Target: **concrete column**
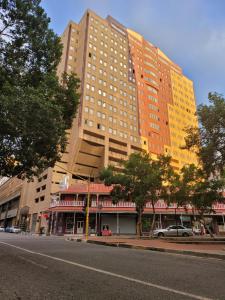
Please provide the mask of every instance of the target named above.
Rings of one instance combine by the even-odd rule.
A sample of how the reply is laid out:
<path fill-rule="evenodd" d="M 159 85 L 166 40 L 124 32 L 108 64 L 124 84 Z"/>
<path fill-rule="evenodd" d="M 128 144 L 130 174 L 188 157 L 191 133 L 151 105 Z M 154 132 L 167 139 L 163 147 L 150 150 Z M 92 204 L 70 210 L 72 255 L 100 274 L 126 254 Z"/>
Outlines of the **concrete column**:
<path fill-rule="evenodd" d="M 109 149 L 109 139 L 106 135 L 105 137 L 105 143 L 104 154 L 103 163 L 103 167 L 107 167 L 108 165 Z"/>
<path fill-rule="evenodd" d="M 127 149 L 128 157 L 131 153 L 131 143 L 129 141 L 127 145 Z"/>
<path fill-rule="evenodd" d="M 54 229 L 54 234 L 56 235 L 57 234 L 58 220 L 58 212 L 56 212 L 55 215 Z"/>
<path fill-rule="evenodd" d="M 74 212 L 74 216 L 73 229 L 73 234 L 75 234 L 75 230 L 76 226 L 75 228 L 76 222 L 76 212 Z"/>
<path fill-rule="evenodd" d="M 55 213 L 53 211 L 51 214 L 51 219 L 50 230 L 50 234 L 51 236 L 54 232 L 54 217 Z"/>
<path fill-rule="evenodd" d="M 99 207 L 98 209 L 99 202 L 98 204 L 99 194 L 97 194 L 96 197 L 96 207 L 95 222 L 95 232 L 97 236 L 98 230 L 98 211 Z"/>
<path fill-rule="evenodd" d="M 2 204 L 0 207 L 0 216 L 1 218 L 2 208 Z M 0 222 L 1 224 L 1 219 Z"/>
<path fill-rule="evenodd" d="M 120 233 L 119 220 L 119 213 L 117 213 L 117 232 L 118 236 Z"/>
<path fill-rule="evenodd" d="M 9 202 L 7 202 L 7 205 L 5 215 L 4 223 L 4 227 L 6 227 L 7 219 L 8 212 Z"/>

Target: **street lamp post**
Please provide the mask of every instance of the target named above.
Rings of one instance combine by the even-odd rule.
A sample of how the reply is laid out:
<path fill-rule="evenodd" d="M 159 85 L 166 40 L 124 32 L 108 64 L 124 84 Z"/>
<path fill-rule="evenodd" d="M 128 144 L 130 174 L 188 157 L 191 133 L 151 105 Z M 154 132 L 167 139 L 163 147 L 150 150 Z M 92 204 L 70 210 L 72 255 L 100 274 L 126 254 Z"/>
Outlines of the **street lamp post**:
<path fill-rule="evenodd" d="M 90 175 L 87 183 L 89 185 L 87 186 L 88 188 L 87 206 L 86 209 L 86 222 L 85 233 L 85 237 L 86 241 L 88 240 L 89 230 L 89 213 L 90 197 Z"/>

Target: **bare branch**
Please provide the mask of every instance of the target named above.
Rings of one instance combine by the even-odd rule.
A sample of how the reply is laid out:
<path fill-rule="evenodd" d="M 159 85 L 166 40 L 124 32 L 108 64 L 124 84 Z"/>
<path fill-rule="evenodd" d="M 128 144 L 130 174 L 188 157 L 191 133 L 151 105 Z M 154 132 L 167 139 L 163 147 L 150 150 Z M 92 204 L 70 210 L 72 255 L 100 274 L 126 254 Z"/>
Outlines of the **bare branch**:
<path fill-rule="evenodd" d="M 3 33 L 5 32 L 4 31 L 11 25 L 9 23 L 6 25 L 5 26 L 0 32 L 0 36 L 3 35 L 7 35 Z"/>

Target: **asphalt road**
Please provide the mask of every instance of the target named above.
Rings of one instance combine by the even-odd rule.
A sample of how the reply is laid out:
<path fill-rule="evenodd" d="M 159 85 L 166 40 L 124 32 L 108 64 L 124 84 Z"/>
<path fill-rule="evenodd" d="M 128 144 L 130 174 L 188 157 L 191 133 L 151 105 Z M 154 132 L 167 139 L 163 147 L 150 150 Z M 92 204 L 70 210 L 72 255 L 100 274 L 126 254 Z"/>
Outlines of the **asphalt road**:
<path fill-rule="evenodd" d="M 68 241 L 61 237 L 47 237 L 25 236 L 4 233 L 0 233 L 0 300 L 17 299 L 89 299 L 184 299 L 225 299 L 225 261 L 187 256 L 121 248 L 115 248 L 98 245 Z"/>

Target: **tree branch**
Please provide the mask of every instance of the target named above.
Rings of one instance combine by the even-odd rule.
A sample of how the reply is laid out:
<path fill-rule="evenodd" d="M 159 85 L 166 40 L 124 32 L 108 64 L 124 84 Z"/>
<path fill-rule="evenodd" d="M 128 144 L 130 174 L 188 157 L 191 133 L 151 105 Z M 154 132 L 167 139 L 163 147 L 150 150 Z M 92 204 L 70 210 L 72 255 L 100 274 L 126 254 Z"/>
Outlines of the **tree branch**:
<path fill-rule="evenodd" d="M 4 33 L 0 34 L 3 36 L 7 36 L 11 38 L 14 36 Z"/>
<path fill-rule="evenodd" d="M 3 34 L 3 32 L 11 25 L 9 23 L 6 25 L 5 26 L 0 32 L 0 36 L 2 35 L 6 35 L 8 34 Z"/>

